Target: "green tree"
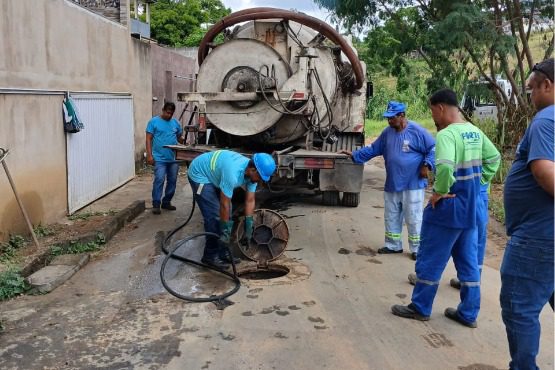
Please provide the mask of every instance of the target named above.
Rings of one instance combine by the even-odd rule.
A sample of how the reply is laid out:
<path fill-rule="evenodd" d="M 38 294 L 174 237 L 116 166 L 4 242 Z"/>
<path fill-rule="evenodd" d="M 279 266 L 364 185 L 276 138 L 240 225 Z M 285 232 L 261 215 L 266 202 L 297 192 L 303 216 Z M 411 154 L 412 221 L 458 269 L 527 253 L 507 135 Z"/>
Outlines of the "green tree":
<path fill-rule="evenodd" d="M 429 72 L 426 82 L 429 92 L 443 86 L 449 86 L 460 92 L 468 79 L 480 78 L 490 83 L 494 90 L 499 113 L 498 141 L 503 144 L 508 136 L 507 144 L 514 144 L 520 137 L 532 112 L 525 91 L 525 81 L 534 63 L 540 61 L 533 58 L 530 45 L 532 27 L 539 13 L 549 17 L 553 26 L 553 13 L 550 9 L 550 1 L 536 0 L 521 4 L 520 0 L 392 0 L 314 0 L 320 5 L 334 13 L 335 19 L 348 28 L 357 27 L 366 27 L 370 30 L 362 45 L 361 55 L 369 66 L 369 71 L 384 70 L 398 78 L 398 88 L 407 87 L 406 75 L 411 73 L 415 57 L 424 62 Z M 510 97 L 495 82 L 498 74 L 507 79 L 512 87 Z M 552 26 L 545 47 L 544 57 L 552 56 L 554 35 Z"/>
<path fill-rule="evenodd" d="M 214 23 L 221 18 L 231 13 L 230 9 L 225 7 L 220 0 L 158 0 L 151 8 L 151 29 L 152 37 L 162 44 L 174 47 L 191 46 L 198 46 L 203 37 L 206 32 L 206 27 Z"/>

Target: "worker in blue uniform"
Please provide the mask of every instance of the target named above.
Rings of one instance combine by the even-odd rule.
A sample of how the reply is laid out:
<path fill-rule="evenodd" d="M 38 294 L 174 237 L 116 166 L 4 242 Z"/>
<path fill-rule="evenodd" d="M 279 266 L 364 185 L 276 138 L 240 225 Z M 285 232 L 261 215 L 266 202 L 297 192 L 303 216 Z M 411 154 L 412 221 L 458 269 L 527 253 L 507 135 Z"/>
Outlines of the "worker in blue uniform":
<path fill-rule="evenodd" d="M 477 232 L 478 248 L 477 255 L 479 271 L 481 275 L 483 267 L 483 262 L 485 257 L 485 253 L 487 242 L 487 228 L 489 220 L 489 213 L 488 209 L 489 201 L 489 183 L 481 184 L 480 189 L 480 193 L 476 208 L 476 220 Z M 462 287 L 459 279 L 455 277 L 450 280 L 450 285 L 454 288 L 459 289 Z M 410 284 L 415 285 L 417 278 L 415 273 L 410 273 L 408 279 Z"/>
<path fill-rule="evenodd" d="M 188 179 L 196 201 L 203 216 L 205 231 L 220 235 L 219 240 L 211 237 L 207 238 L 201 262 L 222 269 L 228 268 L 230 264 L 233 257 L 226 246 L 230 241 L 233 224 L 231 216 L 231 199 L 235 188 L 246 187 L 245 210 L 245 236 L 251 239 L 253 232 L 253 214 L 255 206 L 255 193 L 258 183 L 269 181 L 276 168 L 276 163 L 271 155 L 264 153 L 255 153 L 251 159 L 235 152 L 227 150 L 219 150 L 200 155 L 191 162 L 188 172 Z M 241 260 L 233 259 L 236 264 Z"/>
<path fill-rule="evenodd" d="M 477 210 L 476 221 L 477 227 L 478 249 L 477 255 L 478 257 L 478 267 L 481 275 L 483 268 L 483 263 L 485 256 L 487 241 L 487 228 L 489 220 L 489 213 L 488 209 L 489 201 L 489 183 L 481 184 L 480 193 L 477 205 Z M 450 281 L 450 285 L 456 289 L 460 289 L 461 285 L 458 278 L 452 278 Z"/>
<path fill-rule="evenodd" d="M 442 89 L 433 94 L 429 100 L 432 117 L 438 130 L 436 138 L 436 169 L 433 193 L 424 212 L 422 228 L 422 242 L 419 256 L 415 268 L 417 278 L 409 306 L 395 305 L 390 309 L 395 316 L 424 321 L 429 320 L 441 276 L 448 260 L 452 256 L 461 285 L 461 301 L 457 308 L 447 308 L 444 313 L 446 317 L 468 327 L 475 328 L 480 306 L 480 273 L 478 267 L 478 251 L 476 218 L 481 184 L 489 183 L 499 167 L 500 155 L 494 145 L 480 129 L 462 119 L 458 107 L 458 101 L 455 93 L 448 89 Z"/>
<path fill-rule="evenodd" d="M 386 171 L 386 178 L 384 192 L 385 246 L 379 249 L 378 253 L 382 254 L 403 253 L 402 236 L 403 217 L 407 225 L 409 246 L 412 258 L 416 259 L 420 242 L 420 237 L 425 189 L 428 183 L 428 171 L 434 169 L 434 153 L 435 141 L 428 131 L 416 123 L 405 118 L 406 106 L 402 102 L 390 101 L 383 116 L 388 120 L 388 126 L 371 145 L 362 148 L 353 152 L 342 151 L 351 156 L 355 163 L 363 163 L 377 156 L 384 156 Z"/>

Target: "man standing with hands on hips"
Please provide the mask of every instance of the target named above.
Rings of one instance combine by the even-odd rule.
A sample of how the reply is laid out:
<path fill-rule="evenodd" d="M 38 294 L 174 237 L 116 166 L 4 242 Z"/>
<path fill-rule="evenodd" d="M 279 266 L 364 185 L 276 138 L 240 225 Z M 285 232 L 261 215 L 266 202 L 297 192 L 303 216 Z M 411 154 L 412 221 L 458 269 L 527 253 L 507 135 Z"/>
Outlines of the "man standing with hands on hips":
<path fill-rule="evenodd" d="M 461 286 L 460 296 L 461 301 L 457 308 L 447 308 L 444 313 L 446 317 L 468 327 L 475 328 L 480 306 L 480 271 L 478 265 L 477 208 L 482 201 L 479 197 L 481 185 L 490 182 L 500 164 L 500 154 L 493 144 L 482 131 L 461 117 L 455 92 L 449 89 L 443 89 L 434 93 L 429 100 L 429 105 L 438 133 L 436 137 L 435 181 L 429 203 L 424 211 L 421 235 L 422 239 L 419 256 L 416 262 L 416 281 L 409 306 L 395 305 L 390 309 L 395 316 L 423 321 L 429 320 L 441 276 L 451 256 L 455 265 Z"/>

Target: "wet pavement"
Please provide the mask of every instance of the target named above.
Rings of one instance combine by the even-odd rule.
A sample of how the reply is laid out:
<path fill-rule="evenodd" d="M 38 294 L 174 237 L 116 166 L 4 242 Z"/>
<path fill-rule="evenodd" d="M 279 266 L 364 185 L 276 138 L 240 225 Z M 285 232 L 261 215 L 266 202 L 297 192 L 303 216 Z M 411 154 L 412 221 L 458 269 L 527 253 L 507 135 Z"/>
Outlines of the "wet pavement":
<path fill-rule="evenodd" d="M 424 323 L 398 318 L 389 313 L 391 304 L 409 304 L 412 289 L 406 277 L 415 267 L 409 253 L 381 256 L 375 252 L 383 244 L 383 169 L 366 165 L 364 187 L 360 207 L 354 208 L 320 206 L 318 197 L 303 194 L 296 196 L 282 194 L 271 200 L 266 199 L 259 207 L 278 209 L 289 225 L 290 240 L 284 255 L 274 262 L 292 270 L 288 275 L 269 280 L 244 280 L 240 290 L 228 299 L 234 303 L 222 310 L 212 303 L 188 303 L 167 294 L 160 281 L 160 269 L 164 255 L 160 251 L 160 241 L 165 233 L 185 220 L 189 213 L 190 191 L 182 176 L 174 203 L 180 209 L 157 216 L 147 211 L 127 226 L 73 278 L 48 295 L 22 297 L 0 304 L 0 316 L 6 329 L 0 336 L 0 369 L 408 369 L 507 369 L 509 357 L 498 301 L 500 283 L 499 272 L 486 266 L 483 273 L 482 309 L 476 330 L 463 327 L 443 317 L 443 310 L 458 303 L 458 292 L 447 285 L 455 270 L 450 263 L 442 279 L 431 320 Z M 167 281 L 174 289 L 198 296 L 221 293 L 234 287 L 229 278 L 172 261 L 168 263 Z M 149 197 L 150 179 L 143 176 L 91 206 L 107 209 Z M 553 315 L 548 306 L 542 313 L 542 342 L 538 361 L 540 368 L 553 368 Z M 194 240 L 179 251 L 188 258 L 199 259 L 203 240 Z M 177 238 L 203 230 L 198 212 Z M 256 264 L 246 261 L 238 265 L 243 269 L 256 268 Z"/>

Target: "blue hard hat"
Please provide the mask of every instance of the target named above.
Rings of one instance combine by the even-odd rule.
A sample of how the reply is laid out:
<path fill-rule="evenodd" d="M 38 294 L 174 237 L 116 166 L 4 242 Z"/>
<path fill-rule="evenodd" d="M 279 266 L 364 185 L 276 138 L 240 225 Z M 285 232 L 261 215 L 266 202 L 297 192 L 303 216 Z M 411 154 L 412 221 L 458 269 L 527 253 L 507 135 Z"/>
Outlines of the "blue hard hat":
<path fill-rule="evenodd" d="M 383 117 L 388 118 L 393 117 L 400 113 L 404 113 L 406 111 L 406 107 L 403 103 L 395 101 L 390 101 L 388 104 L 386 112 L 383 115 Z"/>
<path fill-rule="evenodd" d="M 253 157 L 253 161 L 258 172 L 262 180 L 267 182 L 275 171 L 276 169 L 276 164 L 272 156 L 268 154 L 264 153 L 256 153 Z"/>

